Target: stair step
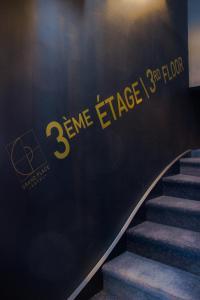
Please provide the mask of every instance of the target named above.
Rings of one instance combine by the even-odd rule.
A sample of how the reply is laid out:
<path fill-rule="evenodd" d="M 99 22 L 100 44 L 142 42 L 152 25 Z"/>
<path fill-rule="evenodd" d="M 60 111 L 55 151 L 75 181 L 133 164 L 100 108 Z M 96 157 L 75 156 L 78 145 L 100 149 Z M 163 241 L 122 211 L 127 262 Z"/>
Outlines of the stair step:
<path fill-rule="evenodd" d="M 126 252 L 105 265 L 103 268 L 104 280 L 104 290 L 113 295 L 115 299 L 132 300 L 195 300 L 199 300 L 200 292 L 200 277 L 181 270 L 137 255 L 129 252 Z"/>
<path fill-rule="evenodd" d="M 197 176 L 200 176 L 200 157 L 196 157 L 192 158 L 185 158 L 180 160 L 180 170 L 181 174 Z"/>
<path fill-rule="evenodd" d="M 128 230 L 127 234 L 128 238 L 127 244 L 128 250 L 141 255 L 154 259 L 190 272 L 195 274 L 200 275 L 200 233 L 198 232 L 188 230 L 147 221 Z"/>
<path fill-rule="evenodd" d="M 114 297 L 107 293 L 103 291 L 99 293 L 91 298 L 89 299 L 94 300 L 118 300 L 119 298 L 116 299 L 116 297 Z M 121 298 L 120 300 L 122 300 Z"/>
<path fill-rule="evenodd" d="M 191 157 L 200 157 L 200 150 L 198 149 L 196 150 L 191 151 Z"/>
<path fill-rule="evenodd" d="M 155 198 L 148 201 L 146 205 L 146 214 L 147 220 L 167 225 L 175 226 L 183 228 L 200 232 L 200 201 L 188 200 L 189 199 L 178 198 L 166 196 L 160 196 L 162 197 Z"/>
<path fill-rule="evenodd" d="M 168 177 L 163 178 L 163 186 L 164 194 L 168 196 L 171 196 L 185 198 L 196 200 L 200 200 L 200 177 L 188 175 L 178 174 L 179 175 L 175 175 Z"/>

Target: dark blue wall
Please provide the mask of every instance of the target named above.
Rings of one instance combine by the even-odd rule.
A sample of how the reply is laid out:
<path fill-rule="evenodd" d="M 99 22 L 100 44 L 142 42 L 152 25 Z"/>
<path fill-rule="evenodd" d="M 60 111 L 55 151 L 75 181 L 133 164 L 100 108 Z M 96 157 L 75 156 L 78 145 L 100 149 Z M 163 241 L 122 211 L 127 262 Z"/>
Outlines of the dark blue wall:
<path fill-rule="evenodd" d="M 85 1 L 55 0 L 23 0 L 15 1 L 7 0 L 0 3 L 0 103 L 1 107 L 0 180 L 0 280 L 3 286 L 0 290 L 0 299 L 40 300 L 63 300 L 67 298 L 99 260 L 116 236 L 140 198 L 153 180 L 172 159 L 182 152 L 192 147 L 199 147 L 198 123 L 192 103 L 188 96 L 187 6 L 187 1 L 142 0 L 89 0 Z M 92 124 L 74 137 L 74 128 L 70 129 L 72 118 L 87 109 L 85 116 L 91 115 Z M 125 103 L 124 87 L 128 87 L 129 100 L 134 105 L 134 109 L 128 109 L 126 104 L 120 118 L 118 105 Z M 150 70 L 160 69 L 161 77 L 156 84 L 156 90 L 150 79 Z M 116 121 L 109 106 L 101 102 L 112 95 Z M 179 67 L 179 74 L 173 78 L 170 68 L 170 61 L 173 72 L 175 64 Z M 63 116 L 70 121 L 67 124 L 68 136 L 63 125 Z M 65 159 L 57 159 L 58 152 L 62 154 L 66 147 Z M 63 136 L 57 144 L 58 127 Z M 102 130 L 101 123 L 111 125 Z M 49 123 L 53 127 L 46 130 Z"/>

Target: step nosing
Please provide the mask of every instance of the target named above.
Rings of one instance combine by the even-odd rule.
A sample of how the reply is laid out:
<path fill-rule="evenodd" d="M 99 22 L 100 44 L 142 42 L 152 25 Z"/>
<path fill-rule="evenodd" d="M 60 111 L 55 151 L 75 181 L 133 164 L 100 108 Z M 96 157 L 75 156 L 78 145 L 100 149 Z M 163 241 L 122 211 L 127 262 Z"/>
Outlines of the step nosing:
<path fill-rule="evenodd" d="M 158 202 L 149 201 L 146 205 L 147 208 L 150 209 L 167 210 L 179 211 L 186 214 L 194 214 L 198 216 L 200 214 L 200 203 L 196 206 L 199 206 L 199 207 L 196 207 L 192 206 L 192 203 L 184 203 L 186 204 L 182 206 L 178 206 L 172 203 L 170 203 L 162 202 L 164 203 Z M 193 200 L 188 200 L 188 202 L 192 201 Z M 195 201 L 198 202 L 200 201 Z"/>
<path fill-rule="evenodd" d="M 195 164 L 200 165 L 200 158 L 194 157 L 190 158 L 184 158 L 180 159 L 180 163 L 182 163 Z"/>
<path fill-rule="evenodd" d="M 162 202 L 164 202 L 162 203 L 171 201 L 176 202 L 193 203 L 191 202 L 195 203 L 199 203 L 200 202 L 196 200 L 192 200 L 189 198 L 185 198 L 173 196 L 166 195 L 162 195 L 154 198 L 150 198 L 146 203 L 147 204 L 150 202 L 159 201 L 160 203 Z"/>
<path fill-rule="evenodd" d="M 190 165 L 194 166 L 192 165 L 197 166 L 199 167 L 200 165 L 200 161 L 196 162 L 192 161 L 187 161 L 181 160 L 180 163 L 183 164 Z"/>
<path fill-rule="evenodd" d="M 194 185 L 200 186 L 200 177 L 196 176 L 191 176 L 194 177 L 192 178 L 197 180 L 193 180 L 192 181 L 191 177 L 185 178 L 181 178 L 167 177 L 163 178 L 163 182 L 165 183 L 169 183 L 184 184 L 195 186 Z"/>

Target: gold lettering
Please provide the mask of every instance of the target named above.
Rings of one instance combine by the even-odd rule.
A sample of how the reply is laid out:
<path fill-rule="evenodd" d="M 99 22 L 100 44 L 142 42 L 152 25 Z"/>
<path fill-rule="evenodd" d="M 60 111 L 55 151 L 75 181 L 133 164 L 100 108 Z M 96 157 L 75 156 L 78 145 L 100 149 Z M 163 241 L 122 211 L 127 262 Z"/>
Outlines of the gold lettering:
<path fill-rule="evenodd" d="M 127 105 L 129 109 L 133 109 L 135 107 L 135 103 L 134 96 L 133 96 L 131 88 L 127 87 L 124 89 L 124 94 L 126 102 Z"/>
<path fill-rule="evenodd" d="M 122 115 L 122 113 L 123 111 L 128 112 L 128 107 L 127 109 L 126 105 L 121 96 L 120 93 L 117 93 L 117 99 L 118 105 L 119 117 L 123 116 Z"/>
<path fill-rule="evenodd" d="M 107 117 L 107 112 L 103 111 L 105 112 L 101 112 L 100 110 L 104 105 L 105 107 L 105 103 L 103 102 L 98 103 L 95 107 L 95 108 L 97 112 L 98 117 L 100 121 L 100 123 L 102 127 L 102 129 L 104 129 L 110 126 L 111 124 L 112 123 L 108 120 L 109 121 L 104 121 L 105 117 Z"/>
<path fill-rule="evenodd" d="M 84 122 L 83 117 L 81 113 L 79 113 L 78 120 L 77 120 L 73 117 L 72 116 L 72 121 L 74 126 L 77 133 L 79 133 L 79 130 L 82 128 L 86 128 L 86 126 Z"/>
<path fill-rule="evenodd" d="M 142 97 L 139 97 L 140 93 L 140 91 L 138 87 L 139 85 L 138 81 L 137 81 L 133 83 L 132 86 L 135 99 L 137 104 L 139 104 L 143 101 Z"/>
<path fill-rule="evenodd" d="M 115 121 L 116 119 L 117 121 L 117 117 L 114 110 L 113 103 L 112 103 L 114 99 L 114 97 L 112 96 L 108 98 L 105 100 L 106 105 L 107 104 L 109 104 L 112 114 L 112 115 Z"/>
<path fill-rule="evenodd" d="M 70 151 L 70 146 L 68 141 L 63 135 L 63 129 L 61 125 L 57 122 L 55 121 L 51 121 L 53 122 L 49 123 L 46 129 L 46 136 L 49 137 L 52 135 L 52 130 L 55 129 L 58 131 L 58 135 L 56 139 L 58 143 L 63 145 L 64 146 L 64 150 L 63 152 L 55 151 L 54 154 L 56 158 L 60 159 L 64 159 L 69 155 Z"/>
<path fill-rule="evenodd" d="M 71 124 L 72 124 L 72 123 L 71 119 L 68 119 L 68 120 L 64 117 L 62 117 L 66 120 L 63 124 L 64 126 L 67 134 L 70 139 L 71 139 L 76 136 L 76 132 L 75 134 L 74 129 Z"/>
<path fill-rule="evenodd" d="M 83 114 L 87 127 L 89 127 L 93 125 L 93 122 L 90 115 L 89 114 L 89 109 L 87 109 L 83 111 Z"/>
<path fill-rule="evenodd" d="M 151 93 L 155 93 L 157 89 L 156 86 L 155 81 L 153 75 L 153 73 L 151 69 L 149 69 L 146 71 L 146 75 L 148 79 L 149 78 L 152 84 L 152 86 L 150 86 L 150 89 Z"/>

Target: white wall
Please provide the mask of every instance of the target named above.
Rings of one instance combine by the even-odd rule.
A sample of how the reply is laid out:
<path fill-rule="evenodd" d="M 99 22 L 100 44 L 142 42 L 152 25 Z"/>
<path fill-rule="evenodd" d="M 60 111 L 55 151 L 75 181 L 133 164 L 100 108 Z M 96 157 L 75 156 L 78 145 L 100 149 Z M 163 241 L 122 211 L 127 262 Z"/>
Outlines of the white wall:
<path fill-rule="evenodd" d="M 189 10 L 189 54 L 190 82 L 190 86 L 192 87 L 196 86 L 200 86 L 200 0 L 188 0 Z"/>

